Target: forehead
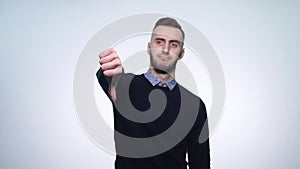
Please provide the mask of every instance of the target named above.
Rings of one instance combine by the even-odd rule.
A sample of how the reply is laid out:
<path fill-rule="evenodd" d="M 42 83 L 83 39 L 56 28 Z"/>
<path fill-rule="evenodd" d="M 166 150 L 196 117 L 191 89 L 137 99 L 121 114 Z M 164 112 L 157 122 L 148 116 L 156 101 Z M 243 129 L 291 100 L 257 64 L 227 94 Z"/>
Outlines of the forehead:
<path fill-rule="evenodd" d="M 169 26 L 165 26 L 159 25 L 161 26 L 157 26 L 153 31 L 153 38 L 161 37 L 164 38 L 171 40 L 177 40 L 181 42 L 183 41 L 183 36 L 181 31 L 177 28 Z"/>

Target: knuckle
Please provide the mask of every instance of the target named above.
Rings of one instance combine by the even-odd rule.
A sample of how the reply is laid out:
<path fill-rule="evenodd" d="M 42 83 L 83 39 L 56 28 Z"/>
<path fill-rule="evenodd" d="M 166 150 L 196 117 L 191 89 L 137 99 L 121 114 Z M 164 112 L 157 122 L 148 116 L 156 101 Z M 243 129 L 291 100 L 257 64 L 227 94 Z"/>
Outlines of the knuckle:
<path fill-rule="evenodd" d="M 118 56 L 115 52 L 113 53 L 112 54 L 112 58 L 115 58 L 113 59 L 118 58 Z"/>
<path fill-rule="evenodd" d="M 120 65 L 121 63 L 120 59 L 116 59 L 115 62 L 117 65 Z"/>
<path fill-rule="evenodd" d="M 104 57 L 106 52 L 106 50 L 101 52 L 100 51 L 99 57 Z"/>
<path fill-rule="evenodd" d="M 104 64 L 105 63 L 103 59 L 102 58 L 99 62 L 100 64 Z"/>

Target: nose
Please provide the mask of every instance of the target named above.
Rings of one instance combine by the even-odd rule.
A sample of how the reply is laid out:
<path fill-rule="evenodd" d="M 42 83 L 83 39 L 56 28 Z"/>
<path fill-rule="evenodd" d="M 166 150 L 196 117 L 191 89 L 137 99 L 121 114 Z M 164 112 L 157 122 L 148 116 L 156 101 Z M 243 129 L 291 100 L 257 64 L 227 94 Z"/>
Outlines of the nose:
<path fill-rule="evenodd" d="M 169 54 L 170 47 L 168 43 L 165 43 L 162 47 L 162 52 L 165 54 Z"/>

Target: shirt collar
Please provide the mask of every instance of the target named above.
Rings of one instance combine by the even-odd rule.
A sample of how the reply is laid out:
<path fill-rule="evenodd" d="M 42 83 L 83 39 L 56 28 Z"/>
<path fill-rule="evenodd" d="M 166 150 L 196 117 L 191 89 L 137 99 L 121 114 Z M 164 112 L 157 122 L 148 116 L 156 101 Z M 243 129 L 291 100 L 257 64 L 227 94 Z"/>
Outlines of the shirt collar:
<path fill-rule="evenodd" d="M 145 78 L 153 85 L 151 86 L 159 85 L 157 86 L 161 86 L 163 87 L 165 85 L 171 90 L 175 87 L 177 83 L 174 79 L 169 81 L 165 83 L 161 82 L 158 77 L 157 77 L 149 70 L 145 73 L 144 74 Z"/>

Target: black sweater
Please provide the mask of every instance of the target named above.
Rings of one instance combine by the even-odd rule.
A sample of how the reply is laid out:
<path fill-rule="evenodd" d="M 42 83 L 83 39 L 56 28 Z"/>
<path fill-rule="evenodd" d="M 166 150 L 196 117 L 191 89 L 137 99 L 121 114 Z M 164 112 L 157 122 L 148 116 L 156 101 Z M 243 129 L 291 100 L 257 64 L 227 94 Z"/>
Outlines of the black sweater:
<path fill-rule="evenodd" d="M 169 88 L 157 86 L 152 86 L 150 82 L 142 75 L 122 74 L 116 89 L 117 100 L 113 102 L 115 137 L 115 142 L 117 154 L 115 164 L 115 169 L 186 169 L 187 163 L 190 169 L 205 169 L 210 168 L 209 138 L 201 144 L 198 140 L 203 127 L 207 136 L 209 128 L 204 126 L 207 116 L 205 106 L 201 99 L 190 92 L 178 83 L 173 90 L 169 90 Z M 150 109 L 151 105 L 149 101 L 149 93 L 156 89 L 158 89 L 164 93 L 166 97 L 166 105 L 161 115 L 152 121 L 147 121 L 143 122 L 131 120 L 127 118 L 130 114 L 128 105 L 132 105 L 134 109 L 142 113 Z M 165 132 L 173 127 L 177 119 L 181 117 L 186 118 L 175 125 L 176 130 L 166 135 L 166 138 L 162 140 L 161 139 L 150 142 L 142 141 L 133 145 L 125 141 L 123 137 L 119 137 L 116 133 L 122 134 L 126 136 L 140 139 L 154 137 Z M 108 96 L 109 85 L 100 69 L 97 73 L 98 81 L 105 92 Z M 168 145 L 174 145 L 158 154 L 151 154 L 151 152 L 160 148 L 164 149 Z M 185 156 L 188 152 L 188 163 L 185 161 Z M 179 116 L 179 112 L 183 110 L 183 116 Z M 162 101 L 158 99 L 154 104 Z M 143 154 L 140 158 L 138 154 Z M 192 112 L 196 109 L 196 113 Z M 126 88 L 127 85 L 130 89 Z"/>

